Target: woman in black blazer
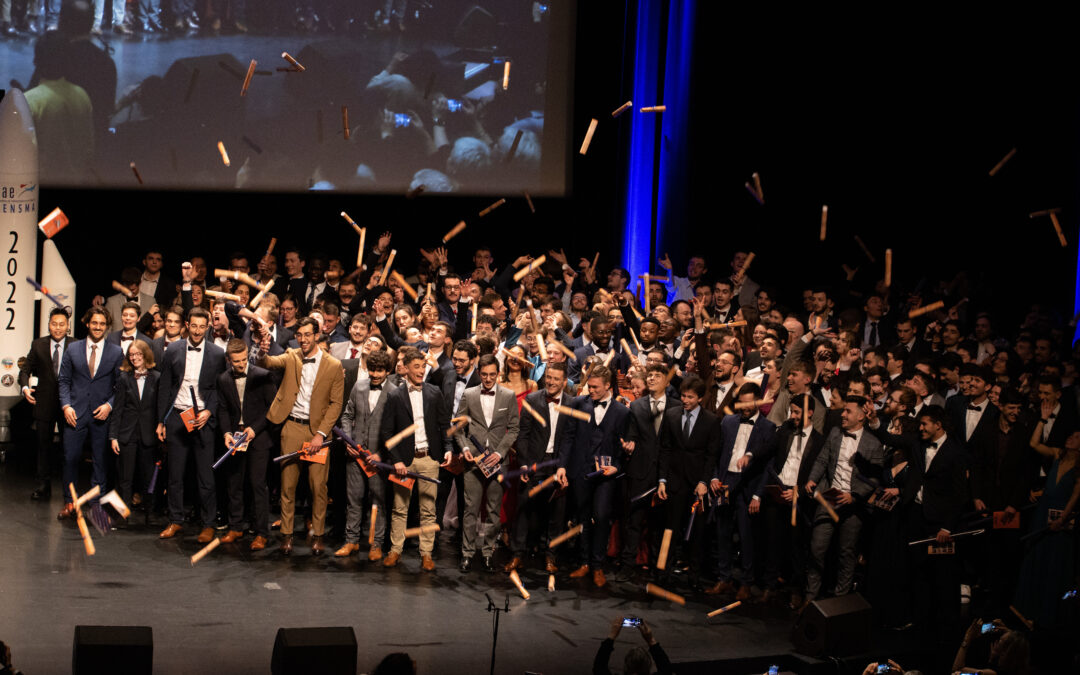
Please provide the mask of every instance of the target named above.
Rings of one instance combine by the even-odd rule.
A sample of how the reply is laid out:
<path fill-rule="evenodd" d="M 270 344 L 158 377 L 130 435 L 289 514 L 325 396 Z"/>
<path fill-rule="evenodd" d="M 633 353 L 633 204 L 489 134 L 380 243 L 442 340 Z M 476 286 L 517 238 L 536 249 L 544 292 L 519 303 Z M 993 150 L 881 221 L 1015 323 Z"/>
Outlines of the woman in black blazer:
<path fill-rule="evenodd" d="M 157 423 L 156 414 L 157 393 L 160 373 L 154 369 L 155 364 L 152 349 L 146 342 L 136 339 L 129 348 L 126 359 L 119 368 L 121 372 L 116 385 L 115 408 L 111 415 L 109 436 L 113 452 L 118 456 L 118 490 L 125 502 L 132 503 L 133 482 L 138 467 L 138 486 L 140 490 L 145 489 L 150 479 L 154 462 L 153 455 L 158 443 L 155 431 Z"/>

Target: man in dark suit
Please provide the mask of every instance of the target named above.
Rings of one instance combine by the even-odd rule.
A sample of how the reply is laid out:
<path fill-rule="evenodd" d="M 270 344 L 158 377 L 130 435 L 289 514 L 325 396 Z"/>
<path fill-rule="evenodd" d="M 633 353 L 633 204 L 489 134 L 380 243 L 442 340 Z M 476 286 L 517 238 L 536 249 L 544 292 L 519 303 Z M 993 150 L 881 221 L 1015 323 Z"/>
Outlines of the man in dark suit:
<path fill-rule="evenodd" d="M 406 372 L 404 385 L 391 392 L 384 409 L 380 432 L 380 444 L 388 460 L 393 463 L 397 478 L 403 478 L 408 470 L 435 479 L 439 473 L 440 464 L 436 458 L 440 450 L 443 458 L 442 466 L 448 466 L 454 449 L 446 433 L 450 426 L 450 413 L 442 392 L 432 384 L 422 382 L 427 362 L 420 350 L 404 346 L 402 359 Z M 400 560 L 405 538 L 405 530 L 412 490 L 396 482 L 393 487 L 394 501 L 391 525 L 391 550 L 382 563 L 387 567 L 395 567 Z M 416 481 L 421 526 L 436 525 L 436 485 L 427 481 Z M 435 537 L 434 531 L 420 534 L 419 548 L 423 570 L 433 572 L 435 565 L 432 556 Z M 386 448 L 386 441 L 415 423 L 416 430 L 391 448 Z"/>
<path fill-rule="evenodd" d="M 93 461 L 92 484 L 104 488 L 106 478 L 105 449 L 108 432 L 108 418 L 113 408 L 115 383 L 123 356 L 119 347 L 106 343 L 104 339 L 109 320 L 107 312 L 99 307 L 92 307 L 83 317 L 88 330 L 88 338 L 73 342 L 63 352 L 58 379 L 59 400 L 66 424 L 62 434 L 64 453 L 63 486 L 77 482 L 79 462 L 86 439 L 89 434 Z M 69 517 L 75 512 L 69 489 L 64 489 L 65 507 L 59 514 L 59 518 Z"/>
<path fill-rule="evenodd" d="M 813 396 L 796 397 L 789 406 L 789 420 L 776 429 L 776 453 L 766 467 L 766 475 L 757 494 L 764 501 L 767 538 L 765 569 L 767 596 L 780 591 L 782 586 L 791 593 L 793 606 L 801 605 L 808 559 L 811 507 L 806 507 L 806 499 L 795 503 L 796 517 L 792 523 L 793 501 L 800 485 L 805 485 L 824 443 L 824 437 L 813 428 L 812 413 L 818 402 Z M 767 498 L 765 494 L 767 486 L 773 486 L 780 493 Z"/>
<path fill-rule="evenodd" d="M 137 302 L 127 302 L 122 305 L 120 317 L 121 321 L 121 328 L 108 334 L 106 341 L 121 348 L 125 357 L 132 342 L 136 339 L 142 340 L 148 344 L 152 344 L 152 339 L 137 328 L 138 324 L 140 308 Z"/>
<path fill-rule="evenodd" d="M 140 293 L 151 295 L 160 307 L 170 306 L 177 294 L 177 284 L 161 271 L 163 267 L 163 257 L 161 252 L 150 248 L 145 255 L 143 262 L 144 267 L 139 284 Z M 149 307 L 143 307 L 143 311 L 147 311 Z"/>
<path fill-rule="evenodd" d="M 937 544 L 946 545 L 952 541 L 951 534 L 957 530 L 961 516 L 970 500 L 967 484 L 967 461 L 962 444 L 945 431 L 946 418 L 944 410 L 938 406 L 925 406 L 918 416 L 920 443 L 912 450 L 907 482 L 903 491 L 903 501 L 907 509 L 908 539 L 916 540 L 934 536 Z M 926 546 L 911 547 L 913 582 L 917 623 L 931 636 L 935 631 L 938 641 L 949 641 L 953 631 L 959 627 L 960 609 L 960 568 L 956 554 L 929 555 Z"/>
<path fill-rule="evenodd" d="M 748 382 L 741 386 L 736 397 L 739 412 L 724 417 L 720 422 L 721 432 L 719 455 L 715 464 L 710 489 L 718 498 L 716 521 L 717 525 L 717 583 L 706 592 L 712 594 L 736 592 L 736 599 L 742 601 L 749 600 L 751 585 L 756 582 L 755 537 L 752 519 L 761 509 L 761 498 L 757 495 L 765 464 L 774 451 L 776 425 L 759 412 L 755 402 L 761 399 L 761 390 L 756 383 Z M 735 527 L 739 530 L 741 582 L 737 587 L 733 571 L 733 536 Z"/>
<path fill-rule="evenodd" d="M 836 596 L 850 593 L 856 562 L 856 546 L 865 513 L 867 501 L 877 488 L 878 480 L 872 474 L 872 469 L 882 467 L 884 460 L 883 448 L 880 441 L 864 427 L 866 416 L 863 406 L 866 402 L 865 398 L 852 396 L 846 400 L 841 417 L 841 426 L 832 429 L 815 463 L 805 486 L 804 498 L 812 498 L 819 485 L 822 492 L 832 492 L 825 495 L 833 504 L 839 519 L 835 524 L 824 506 L 818 505 L 814 515 L 805 604 L 809 604 L 820 595 L 825 558 L 835 533 L 839 532 Z"/>
<path fill-rule="evenodd" d="M 612 338 L 614 331 L 612 322 L 606 316 L 593 318 L 590 324 L 592 344 L 574 349 L 576 360 L 571 361 L 569 375 L 570 379 L 576 382 L 580 380 L 581 374 L 581 368 L 589 356 L 597 355 L 602 359 L 606 359 L 613 350 L 614 354 L 608 366 L 609 371 L 617 371 L 626 372 L 630 364 L 629 356 L 624 354 Z"/>
<path fill-rule="evenodd" d="M 439 320 L 456 327 L 461 316 L 470 322 L 469 303 L 461 300 L 464 284 L 462 279 L 457 273 L 450 273 L 441 277 L 443 297 L 437 305 Z"/>
<path fill-rule="evenodd" d="M 738 387 L 735 382 L 735 375 L 739 373 L 742 363 L 742 358 L 736 351 L 726 350 L 716 358 L 709 375 L 705 378 L 706 393 L 701 405 L 707 410 L 720 417 L 724 415 L 723 411 L 733 405 Z M 702 332 L 697 339 L 698 347 L 698 354 L 709 353 L 707 348 L 704 352 L 700 346 L 704 342 L 707 346 L 707 340 L 701 340 Z M 705 362 L 700 362 L 704 368 Z"/>
<path fill-rule="evenodd" d="M 628 581 L 633 577 L 642 532 L 647 522 L 650 535 L 650 566 L 654 564 L 660 535 L 663 529 L 663 509 L 652 507 L 653 501 L 650 495 L 631 504 L 630 499 L 658 486 L 658 467 L 660 448 L 660 430 L 666 411 L 682 408 L 680 399 L 667 394 L 668 368 L 659 364 L 650 364 L 646 369 L 645 379 L 649 394 L 632 402 L 630 406 L 630 421 L 624 447 L 627 457 L 624 468 L 627 474 L 623 526 L 624 531 L 620 573 L 615 580 L 622 582 Z"/>
<path fill-rule="evenodd" d="M 342 428 L 354 441 L 373 454 L 372 460 L 381 461 L 379 443 L 382 418 L 390 390 L 386 380 L 391 363 L 389 355 L 383 351 L 376 351 L 367 356 L 367 379 L 355 381 L 342 417 Z M 363 505 L 366 491 L 371 493 L 371 503 L 377 507 L 376 518 L 368 560 L 374 562 L 382 559 L 386 528 L 386 478 L 378 472 L 368 476 L 356 460 L 363 455 L 359 452 L 347 447 L 349 457 L 346 466 L 346 491 L 348 503 L 345 528 L 346 536 L 344 545 L 334 554 L 338 557 L 346 557 L 359 550 L 364 521 Z"/>
<path fill-rule="evenodd" d="M 947 399 L 945 407 L 948 426 L 957 442 L 965 449 L 971 465 L 970 482 L 976 509 L 980 511 L 986 511 L 985 501 L 981 498 L 976 487 L 979 483 L 978 468 L 981 463 L 979 438 L 993 434 L 998 425 L 999 410 L 989 399 L 989 390 L 994 378 L 989 368 L 969 363 L 960 366 L 960 377 L 965 386 L 966 393 L 957 394 Z"/>
<path fill-rule="evenodd" d="M 208 543 L 214 536 L 216 505 L 213 471 L 215 417 L 219 409 L 217 378 L 225 369 L 225 352 L 205 339 L 210 319 L 209 311 L 197 306 L 190 310 L 186 324 L 188 340 L 173 343 L 165 353 L 158 393 L 158 437 L 167 447 L 169 526 L 158 535 L 163 539 L 175 537 L 181 530 L 184 519 L 184 477 L 189 455 L 194 457 L 203 528 L 198 537 L 199 543 Z M 181 417 L 181 412 L 193 408 L 199 410 L 189 431 Z"/>
<path fill-rule="evenodd" d="M 567 429 L 574 420 L 556 409 L 557 405 L 568 406 L 572 398 L 565 392 L 566 378 L 566 363 L 549 363 L 545 373 L 545 389 L 528 395 L 524 401 L 545 421 L 543 425 L 525 410 L 520 416 L 517 452 L 517 463 L 523 467 L 555 459 Z M 565 495 L 561 494 L 553 500 L 546 490 L 533 497 L 528 492 L 556 472 L 554 467 L 548 467 L 525 475 L 516 481 L 518 491 L 516 520 L 512 531 L 511 544 L 512 559 L 505 568 L 507 572 L 521 567 L 529 544 L 533 541 L 542 544 L 545 533 L 548 540 L 561 534 L 564 523 Z M 554 554 L 549 550 L 546 555 L 545 569 L 551 575 L 557 571 Z"/>
<path fill-rule="evenodd" d="M 235 435 L 245 431 L 247 439 L 224 465 L 229 499 L 229 530 L 221 541 L 231 543 L 243 537 L 244 494 L 245 484 L 250 488 L 254 521 L 252 525 L 256 535 L 250 550 L 264 550 L 269 538 L 269 502 L 266 478 L 269 455 L 273 445 L 272 426 L 267 421 L 266 416 L 277 389 L 277 383 L 269 371 L 249 363 L 249 348 L 242 340 L 234 338 L 226 346 L 226 355 L 230 369 L 218 376 L 217 384 L 219 395 L 218 417 L 226 448 L 233 444 Z"/>
<path fill-rule="evenodd" d="M 28 353 L 20 368 L 19 381 L 23 397 L 32 405 L 37 437 L 37 486 L 31 495 L 31 499 L 48 501 L 51 495 L 51 478 L 50 459 L 54 446 L 54 435 L 57 425 L 63 423 L 59 400 L 58 378 L 63 356 L 71 340 L 68 336 L 69 326 L 69 311 L 65 308 L 55 307 L 50 311 L 49 334 L 34 340 Z M 30 377 L 36 378 L 36 385 L 31 386 Z"/>
<path fill-rule="evenodd" d="M 448 411 L 456 411 L 465 390 L 480 385 L 479 373 L 476 364 L 479 354 L 476 345 L 469 340 L 461 339 L 454 343 L 451 353 L 451 366 L 453 370 L 453 376 L 443 376 L 440 386 Z M 441 483 L 437 486 L 436 513 L 436 522 L 442 523 L 448 497 L 452 486 L 456 486 L 458 519 L 464 514 L 464 472 L 455 473 L 448 471 L 446 467 L 441 467 L 439 473 Z M 460 452 L 461 448 L 456 448 L 454 452 Z"/>
<path fill-rule="evenodd" d="M 579 567 L 569 575 L 573 578 L 585 577 L 592 569 L 595 586 L 602 587 L 607 583 L 602 567 L 606 555 L 615 495 L 614 475 L 622 468 L 623 452 L 622 441 L 625 437 L 629 424 L 629 409 L 614 399 L 611 389 L 612 372 L 604 365 L 597 365 L 591 370 L 587 381 L 588 395 L 575 398 L 570 406 L 590 416 L 588 421 L 575 419 L 564 435 L 558 454 L 558 482 L 565 487 L 569 484 L 574 501 L 576 523 L 584 526 L 579 542 Z M 603 472 L 591 478 L 586 476 L 595 472 Z"/>
<path fill-rule="evenodd" d="M 479 357 L 478 368 L 481 385 L 465 390 L 455 416 L 469 418 L 469 425 L 456 436 L 462 449 L 467 469 L 464 473 L 465 509 L 462 519 L 462 551 L 461 572 L 468 572 L 476 551 L 477 523 L 482 502 L 486 507 L 487 519 L 480 542 L 485 568 L 488 572 L 494 571 L 492 559 L 495 549 L 495 534 L 504 486 L 492 476 L 486 478 L 479 465 L 486 453 L 491 453 L 491 462 L 497 462 L 505 470 L 509 461 L 509 452 L 518 436 L 519 418 L 514 391 L 497 385 L 499 367 L 497 359 L 491 353 Z"/>
<path fill-rule="evenodd" d="M 1064 448 L 1066 439 L 1077 429 L 1077 416 L 1075 407 L 1062 405 L 1062 383 L 1060 377 L 1054 376 L 1044 376 L 1039 381 L 1037 387 L 1040 403 L 1049 403 L 1051 411 L 1043 423 L 1042 440 L 1043 444 L 1055 448 Z M 1050 465 L 1044 462 L 1048 470 Z"/>
<path fill-rule="evenodd" d="M 720 418 L 700 405 L 705 391 L 704 381 L 691 374 L 680 385 L 681 406 L 670 408 L 662 414 L 659 437 L 657 497 L 665 506 L 666 527 L 672 530 L 675 542 L 684 542 L 689 510 L 697 500 L 704 501 L 713 472 L 721 442 Z M 695 517 L 690 550 L 684 550 L 684 556 L 691 567 L 691 587 L 697 587 L 700 567 L 701 532 L 705 522 L 704 517 Z M 667 560 L 668 571 L 674 566 L 674 553 Z"/>

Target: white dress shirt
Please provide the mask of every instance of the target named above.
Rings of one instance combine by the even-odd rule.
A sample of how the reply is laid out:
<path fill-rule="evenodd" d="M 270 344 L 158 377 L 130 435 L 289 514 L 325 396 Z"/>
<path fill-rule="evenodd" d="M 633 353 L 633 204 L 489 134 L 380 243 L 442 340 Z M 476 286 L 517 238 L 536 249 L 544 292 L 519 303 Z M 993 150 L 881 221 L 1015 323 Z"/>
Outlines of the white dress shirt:
<path fill-rule="evenodd" d="M 414 434 L 414 443 L 416 451 L 426 450 L 428 446 L 428 440 L 426 436 L 426 430 L 424 422 L 423 397 L 422 384 L 415 389 L 407 380 L 404 385 L 409 387 L 409 395 L 413 416 L 413 421 L 416 425 L 416 430 Z"/>
<path fill-rule="evenodd" d="M 104 338 L 96 343 L 91 341 L 89 336 L 86 341 L 86 356 L 88 365 L 89 365 L 92 352 L 94 355 L 94 366 L 92 376 L 95 375 L 100 366 L 105 342 Z"/>
<path fill-rule="evenodd" d="M 857 451 L 863 432 L 863 428 L 856 431 L 846 433 L 854 433 L 855 439 L 843 435 L 839 451 L 838 458 L 831 487 L 846 493 L 851 493 L 851 480 L 854 466 L 853 459 Z"/>
<path fill-rule="evenodd" d="M 130 335 L 125 332 L 121 332 L 120 341 L 120 346 L 125 358 L 130 347 L 137 335 L 137 329 L 133 329 Z"/>
<path fill-rule="evenodd" d="M 599 402 L 594 402 L 594 408 L 593 412 L 596 426 L 599 426 L 602 422 L 604 417 L 612 404 L 613 396 L 609 393 L 601 402 L 606 401 L 606 405 L 600 406 L 595 404 Z"/>
<path fill-rule="evenodd" d="M 464 376 L 464 382 L 456 378 L 460 377 L 455 373 L 456 382 L 455 386 L 454 403 L 453 409 L 455 413 L 459 408 L 461 398 L 466 388 L 468 381 L 470 380 L 475 369 L 475 367 Z"/>
<path fill-rule="evenodd" d="M 977 404 L 970 400 L 966 412 L 966 431 L 965 440 L 970 440 L 973 433 L 979 423 L 989 404 L 988 398 L 984 397 L 981 403 Z M 970 406 L 976 406 L 980 410 L 973 410 Z"/>
<path fill-rule="evenodd" d="M 1042 437 L 1044 442 L 1046 442 L 1050 435 L 1054 424 L 1058 415 L 1060 415 L 1061 409 L 1061 405 L 1059 401 L 1051 412 L 1054 417 L 1049 417 L 1043 425 Z"/>
<path fill-rule="evenodd" d="M 779 479 L 782 484 L 786 486 L 793 486 L 797 484 L 799 469 L 808 444 L 810 439 L 810 435 L 813 430 L 813 425 L 811 424 L 800 430 L 805 436 L 801 439 L 796 435 L 799 431 L 792 435 L 791 442 L 785 462 L 779 475 Z"/>
<path fill-rule="evenodd" d="M 548 430 L 549 428 L 549 437 L 546 449 L 544 454 L 554 454 L 554 446 L 556 435 L 555 431 L 557 427 L 559 411 L 554 407 L 561 404 L 561 395 L 557 402 L 548 403 L 549 421 Z"/>
<path fill-rule="evenodd" d="M 727 383 L 715 382 L 714 385 L 716 389 L 715 411 L 719 411 L 720 407 L 728 392 L 734 384 L 734 378 Z"/>
<path fill-rule="evenodd" d="M 758 420 L 760 413 L 756 412 L 750 419 L 754 424 L 744 423 L 740 420 L 739 427 L 728 466 L 728 473 L 739 473 L 742 471 L 737 467 L 738 462 L 746 453 L 747 445 L 755 425 Z"/>
<path fill-rule="evenodd" d="M 137 386 L 139 398 L 141 401 L 143 394 L 144 388 L 145 386 L 146 376 L 144 376 L 135 378 Z"/>
<path fill-rule="evenodd" d="M 204 409 L 204 403 L 199 390 L 199 377 L 201 373 L 204 355 L 208 344 L 205 339 L 196 346 L 188 340 L 185 345 L 186 354 L 184 375 L 174 403 L 175 408 L 183 410 L 193 407 L 190 390 L 195 389 L 196 404 L 200 412 Z"/>
<path fill-rule="evenodd" d="M 382 393 L 381 389 L 376 390 L 374 389 L 369 389 L 369 393 L 368 406 L 369 413 L 374 410 L 378 402 L 379 398 Z M 385 379 L 382 385 L 385 386 Z"/>
<path fill-rule="evenodd" d="M 486 427 L 491 427 L 494 412 L 496 395 L 485 395 L 483 386 L 481 384 L 480 395 L 480 401 Z M 493 393 L 497 391 L 498 385 L 497 385 L 491 390 Z"/>
<path fill-rule="evenodd" d="M 938 452 L 946 441 L 947 435 L 943 433 L 936 441 L 932 441 L 933 446 L 928 446 L 925 450 L 925 457 L 924 476 L 929 470 L 933 460 Z M 921 485 L 915 498 L 916 503 L 922 504 L 923 500 L 923 488 Z M 925 484 L 925 477 L 923 482 Z"/>
<path fill-rule="evenodd" d="M 243 414 L 243 405 L 246 388 L 247 377 L 241 378 L 233 378 L 237 390 L 238 398 L 240 405 L 240 417 L 238 421 L 238 427 L 244 427 Z"/>
<path fill-rule="evenodd" d="M 302 419 L 310 419 L 310 400 L 316 378 L 317 372 L 321 364 L 322 350 L 316 347 L 313 357 L 306 357 L 309 359 L 314 358 L 314 362 L 302 364 L 300 387 L 290 415 Z"/>

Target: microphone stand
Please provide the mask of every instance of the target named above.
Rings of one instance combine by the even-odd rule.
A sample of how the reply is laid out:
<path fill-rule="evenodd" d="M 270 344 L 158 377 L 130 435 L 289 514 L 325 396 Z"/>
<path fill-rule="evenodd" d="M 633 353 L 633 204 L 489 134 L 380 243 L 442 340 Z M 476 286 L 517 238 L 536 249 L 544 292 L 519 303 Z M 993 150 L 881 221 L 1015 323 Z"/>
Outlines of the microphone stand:
<path fill-rule="evenodd" d="M 488 605 L 486 611 L 490 612 L 494 612 L 493 635 L 492 649 L 490 671 L 491 675 L 495 675 L 495 662 L 497 638 L 498 635 L 500 612 L 510 613 L 509 602 L 509 596 L 506 597 L 504 607 L 500 608 L 495 604 L 486 592 L 485 596 L 488 600 Z"/>

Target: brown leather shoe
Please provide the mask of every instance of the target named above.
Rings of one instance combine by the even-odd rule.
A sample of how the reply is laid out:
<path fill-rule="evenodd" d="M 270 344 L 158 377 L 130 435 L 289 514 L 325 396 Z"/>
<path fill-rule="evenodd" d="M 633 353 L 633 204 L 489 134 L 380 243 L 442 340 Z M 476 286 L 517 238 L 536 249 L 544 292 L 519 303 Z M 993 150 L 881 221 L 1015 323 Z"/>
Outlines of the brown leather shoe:
<path fill-rule="evenodd" d="M 266 538 L 258 534 L 252 542 L 250 546 L 250 550 L 255 551 L 264 550 L 268 542 Z"/>
<path fill-rule="evenodd" d="M 718 581 L 715 585 L 705 590 L 706 594 L 710 595 L 731 593 L 736 590 L 733 584 L 728 581 Z"/>
<path fill-rule="evenodd" d="M 214 528 L 208 527 L 204 527 L 201 531 L 196 540 L 199 543 L 205 544 L 211 542 L 214 538 L 215 531 Z"/>
<path fill-rule="evenodd" d="M 347 542 L 334 553 L 335 557 L 348 557 L 359 550 L 359 545 L 351 542 Z"/>
<path fill-rule="evenodd" d="M 393 551 L 391 551 L 385 558 L 383 561 L 383 566 L 389 568 L 395 567 L 398 563 L 400 559 L 400 553 Z"/>
<path fill-rule="evenodd" d="M 750 586 L 743 584 L 739 589 L 735 597 L 736 600 L 742 602 L 746 602 L 750 600 L 752 596 Z"/>
<path fill-rule="evenodd" d="M 589 565 L 583 565 L 569 574 L 570 578 L 581 578 L 587 575 L 590 569 Z"/>
<path fill-rule="evenodd" d="M 372 546 L 369 551 L 368 556 L 368 560 L 372 562 L 377 562 L 383 558 L 383 553 L 381 548 L 377 546 Z"/>
<path fill-rule="evenodd" d="M 596 569 L 593 573 L 593 580 L 596 587 L 600 588 L 605 586 L 607 582 L 605 575 L 602 569 Z"/>
<path fill-rule="evenodd" d="M 159 539 L 167 539 L 172 538 L 182 531 L 182 526 L 174 523 L 167 526 L 159 535 Z"/>
<path fill-rule="evenodd" d="M 292 554 L 293 550 L 293 537 L 290 533 L 290 535 L 284 535 L 280 549 L 283 555 L 288 556 Z"/>
<path fill-rule="evenodd" d="M 73 503 L 67 503 L 61 511 L 57 515 L 57 520 L 62 520 L 73 517 L 75 514 L 75 508 Z"/>
<path fill-rule="evenodd" d="M 520 556 L 514 556 L 504 567 L 504 571 L 508 573 L 517 569 L 521 568 L 523 561 Z"/>
<path fill-rule="evenodd" d="M 422 562 L 421 566 L 423 570 L 428 571 L 434 571 L 436 566 L 431 556 L 426 554 L 421 555 Z"/>
<path fill-rule="evenodd" d="M 555 562 L 555 557 L 551 555 L 546 556 L 545 568 L 546 572 L 550 574 L 555 574 L 559 570 Z"/>
<path fill-rule="evenodd" d="M 231 543 L 243 537 L 243 531 L 238 531 L 230 530 L 221 539 L 223 543 Z"/>
<path fill-rule="evenodd" d="M 313 555 L 318 556 L 322 555 L 325 550 L 325 546 L 322 535 L 314 535 L 311 550 Z"/>

